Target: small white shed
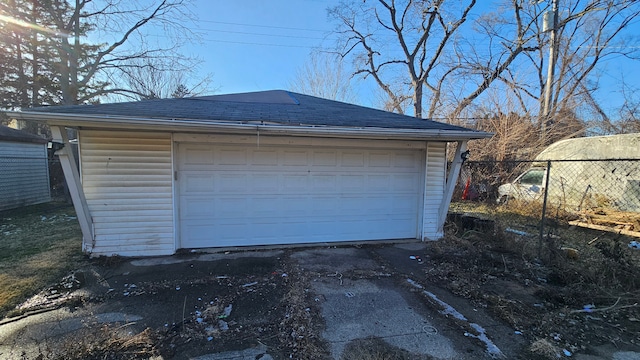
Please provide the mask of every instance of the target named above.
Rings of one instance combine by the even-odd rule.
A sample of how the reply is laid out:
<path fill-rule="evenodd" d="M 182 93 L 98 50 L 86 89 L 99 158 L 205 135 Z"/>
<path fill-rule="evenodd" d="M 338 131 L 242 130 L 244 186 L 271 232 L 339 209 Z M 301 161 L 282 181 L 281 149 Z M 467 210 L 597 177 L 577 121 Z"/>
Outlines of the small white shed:
<path fill-rule="evenodd" d="M 66 144 L 65 127 L 78 129 L 80 173 L 73 167 L 67 147 L 58 151 L 83 231 L 85 251 L 97 255 L 137 256 L 171 254 L 181 248 L 225 247 L 402 239 L 436 239 L 442 236 L 442 227 L 468 139 L 486 138 L 489 134 L 446 124 L 280 90 L 261 92 L 97 105 L 38 108 L 9 114 L 19 119 L 41 121 L 50 125 L 55 138 Z M 450 141 L 459 146 L 447 181 L 446 150 Z"/>
<path fill-rule="evenodd" d="M 30 205 L 51 201 L 47 149 L 47 140 L 32 134 L 0 125 L 0 211 Z"/>

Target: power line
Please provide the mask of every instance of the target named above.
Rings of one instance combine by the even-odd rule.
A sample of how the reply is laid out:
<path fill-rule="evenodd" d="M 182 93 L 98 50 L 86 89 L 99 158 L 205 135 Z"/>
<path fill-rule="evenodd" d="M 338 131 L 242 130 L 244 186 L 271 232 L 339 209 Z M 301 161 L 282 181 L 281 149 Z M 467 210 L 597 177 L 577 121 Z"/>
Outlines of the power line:
<path fill-rule="evenodd" d="M 265 46 L 280 47 L 299 48 L 303 48 L 312 49 L 317 47 L 315 46 L 292 45 L 277 44 L 269 43 L 244 42 L 236 41 L 232 41 L 213 39 L 207 39 L 202 41 L 211 42 L 225 43 L 245 45 Z"/>
<path fill-rule="evenodd" d="M 212 23 L 217 24 L 246 26 L 253 27 L 270 28 L 274 29 L 295 30 L 300 31 L 321 32 L 327 32 L 327 30 L 313 29 L 304 28 L 288 27 L 275 26 L 265 25 L 250 24 L 242 23 L 224 22 L 208 20 L 199 20 L 199 22 Z"/>
<path fill-rule="evenodd" d="M 203 31 L 212 32 L 225 33 L 245 35 L 262 36 L 280 37 L 285 38 L 309 39 L 314 40 L 324 40 L 327 38 L 317 37 L 299 36 L 295 35 L 291 35 L 269 34 L 265 33 L 247 32 L 238 31 L 222 30 L 213 29 L 195 28 L 194 31 Z"/>

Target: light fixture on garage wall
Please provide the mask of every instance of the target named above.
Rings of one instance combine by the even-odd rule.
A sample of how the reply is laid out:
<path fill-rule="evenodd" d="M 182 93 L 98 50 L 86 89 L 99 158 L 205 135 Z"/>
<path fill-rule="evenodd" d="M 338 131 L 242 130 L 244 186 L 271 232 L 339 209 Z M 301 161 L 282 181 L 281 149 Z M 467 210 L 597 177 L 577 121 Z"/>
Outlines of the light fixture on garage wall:
<path fill-rule="evenodd" d="M 63 148 L 64 148 L 65 144 L 60 142 L 50 141 L 47 145 L 48 149 L 52 150 L 53 154 L 54 153 Z"/>

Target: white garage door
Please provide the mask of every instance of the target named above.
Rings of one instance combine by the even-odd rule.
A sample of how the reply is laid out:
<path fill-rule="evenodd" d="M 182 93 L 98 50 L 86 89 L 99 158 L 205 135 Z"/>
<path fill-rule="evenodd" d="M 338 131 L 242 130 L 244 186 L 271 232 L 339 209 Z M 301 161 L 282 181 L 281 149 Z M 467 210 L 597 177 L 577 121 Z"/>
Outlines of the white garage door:
<path fill-rule="evenodd" d="M 217 145 L 181 143 L 177 145 L 178 165 L 179 226 L 181 247 L 187 248 L 301 243 L 410 238 L 417 238 L 421 198 L 423 152 L 415 150 L 330 149 L 284 146 L 263 146 Z"/>

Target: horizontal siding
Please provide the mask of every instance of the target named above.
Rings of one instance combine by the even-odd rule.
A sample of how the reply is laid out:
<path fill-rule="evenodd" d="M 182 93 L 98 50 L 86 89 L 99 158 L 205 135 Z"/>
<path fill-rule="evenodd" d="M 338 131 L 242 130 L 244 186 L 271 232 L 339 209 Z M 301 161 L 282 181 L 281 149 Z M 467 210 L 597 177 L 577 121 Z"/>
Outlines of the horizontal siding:
<path fill-rule="evenodd" d="M 51 201 L 47 155 L 45 144 L 40 144 L 0 141 L 0 210 L 5 210 L 24 206 Z"/>
<path fill-rule="evenodd" d="M 82 183 L 94 226 L 95 238 L 91 251 L 94 255 L 142 256 L 171 254 L 175 252 L 172 188 L 171 134 L 160 133 L 105 131 L 89 131 L 85 130 L 80 132 L 80 148 Z"/>
<path fill-rule="evenodd" d="M 26 143 L 16 142 L 0 141 L 0 157 L 4 158 L 19 157 L 29 157 L 46 158 L 46 144 L 42 144 Z"/>
<path fill-rule="evenodd" d="M 446 143 L 440 142 L 429 142 L 427 145 L 425 187 L 425 195 L 423 217 L 423 239 L 436 239 L 440 237 L 438 219 L 440 205 L 444 196 L 446 165 Z"/>

